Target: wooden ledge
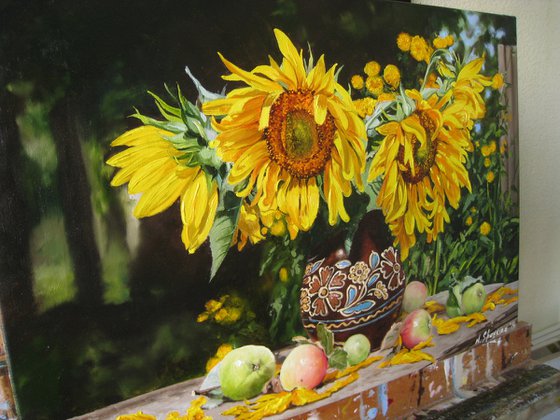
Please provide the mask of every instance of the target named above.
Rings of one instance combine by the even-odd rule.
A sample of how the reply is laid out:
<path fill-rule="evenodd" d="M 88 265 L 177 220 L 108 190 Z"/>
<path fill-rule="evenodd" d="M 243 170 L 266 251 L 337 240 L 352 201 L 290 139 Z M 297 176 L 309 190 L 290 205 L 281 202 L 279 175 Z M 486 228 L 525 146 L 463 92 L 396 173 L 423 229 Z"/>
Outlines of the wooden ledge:
<path fill-rule="evenodd" d="M 359 379 L 326 399 L 312 404 L 291 409 L 273 418 L 326 418 L 392 418 L 406 416 L 416 411 L 425 409 L 447 399 L 457 396 L 465 398 L 469 396 L 469 391 L 478 384 L 500 376 L 506 370 L 526 363 L 530 360 L 531 344 L 531 327 L 526 323 L 516 321 L 517 304 L 499 306 L 493 311 L 486 312 L 487 322 L 468 328 L 463 325 L 458 332 L 448 335 L 434 335 L 434 346 L 424 350 L 436 358 L 436 363 L 424 362 L 380 368 L 378 362 L 359 371 Z M 202 377 L 142 395 L 104 408 L 74 419 L 115 419 L 118 415 L 142 412 L 164 420 L 167 414 L 174 411 L 184 414 L 195 397 L 193 391 L 199 387 Z M 227 403 L 205 412 L 216 419 L 223 418 L 222 412 L 239 403 Z M 435 296 L 436 300 L 442 300 L 442 296 Z"/>

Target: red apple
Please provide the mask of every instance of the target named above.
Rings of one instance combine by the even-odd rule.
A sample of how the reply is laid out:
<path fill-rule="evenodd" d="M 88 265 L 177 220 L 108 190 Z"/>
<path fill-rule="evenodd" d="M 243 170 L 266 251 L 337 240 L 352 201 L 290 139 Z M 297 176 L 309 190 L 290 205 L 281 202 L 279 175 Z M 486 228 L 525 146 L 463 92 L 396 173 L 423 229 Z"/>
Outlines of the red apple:
<path fill-rule="evenodd" d="M 292 350 L 288 355 L 282 365 L 280 373 L 280 382 L 282 386 L 286 391 L 290 391 L 298 387 L 309 389 L 313 388 L 320 384 L 324 378 L 328 367 L 328 360 L 324 350 L 312 344 L 303 344 Z"/>
<path fill-rule="evenodd" d="M 432 322 L 430 314 L 425 309 L 418 309 L 411 312 L 405 319 L 400 334 L 404 346 L 411 349 L 420 343 L 426 341 L 430 337 L 431 333 Z"/>
<path fill-rule="evenodd" d="M 404 293 L 402 307 L 405 312 L 410 313 L 417 309 L 422 308 L 426 301 L 427 296 L 428 292 L 425 284 L 419 281 L 412 281 L 407 284 Z"/>

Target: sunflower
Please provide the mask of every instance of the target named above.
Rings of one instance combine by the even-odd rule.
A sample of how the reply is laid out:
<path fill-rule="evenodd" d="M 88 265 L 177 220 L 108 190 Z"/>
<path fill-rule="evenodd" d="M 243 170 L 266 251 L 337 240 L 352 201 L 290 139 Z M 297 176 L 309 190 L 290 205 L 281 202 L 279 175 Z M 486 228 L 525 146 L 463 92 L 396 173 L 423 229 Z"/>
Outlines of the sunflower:
<path fill-rule="evenodd" d="M 475 119 L 480 119 L 485 115 L 486 109 L 485 102 L 481 95 L 484 88 L 492 85 L 492 79 L 481 74 L 480 72 L 484 63 L 484 58 L 480 57 L 471 61 L 461 68 L 453 87 L 448 93 L 454 96 L 456 102 L 461 102 L 465 109 L 468 113 L 470 118 Z"/>
<path fill-rule="evenodd" d="M 212 145 L 222 160 L 233 164 L 227 181 L 236 188 L 236 194 L 257 207 L 263 213 L 277 209 L 284 214 L 292 237 L 299 231 L 308 231 L 317 217 L 321 195 L 327 203 L 329 224 L 334 225 L 340 219 L 348 222 L 349 216 L 342 201 L 352 193 L 352 184 L 362 191 L 361 175 L 365 165 L 365 128 L 347 91 L 335 79 L 336 64 L 326 71 L 324 56 L 320 57 L 314 67 L 312 61 L 304 63 L 302 55 L 284 33 L 275 28 L 274 34 L 283 57 L 280 65 L 270 57 L 270 64 L 258 66 L 251 71 L 243 70 L 220 55 L 221 59 L 231 74 L 222 77 L 226 80 L 243 82 L 246 86 L 234 89 L 226 97 L 203 104 L 203 113 L 214 117 L 213 126 L 218 134 Z"/>
<path fill-rule="evenodd" d="M 408 90 L 405 94 L 415 102 L 415 111 L 401 121 L 392 121 L 382 125 L 377 130 L 384 138 L 378 151 L 374 157 L 368 177 L 369 182 L 384 174 L 377 200 L 378 206 L 382 208 L 387 222 L 395 238 L 395 242 L 400 244 L 403 259 L 407 258 L 410 249 L 416 242 L 416 232 L 426 232 L 428 243 L 433 240 L 449 221 L 446 204 L 457 209 L 461 195 L 461 188 L 472 189 L 465 165 L 467 152 L 473 151 L 469 133 L 465 126 L 465 114 L 460 104 L 454 104 L 434 94 L 426 101 L 417 90 Z"/>
<path fill-rule="evenodd" d="M 145 125 L 125 133 L 111 143 L 111 147 L 128 146 L 126 149 L 111 157 L 107 162 L 111 166 L 120 168 L 111 181 L 111 186 L 118 186 L 128 183 L 128 194 L 142 194 L 134 210 L 134 216 L 138 218 L 148 217 L 162 212 L 180 199 L 180 209 L 183 226 L 182 240 L 189 253 L 193 253 L 205 241 L 213 224 L 218 203 L 217 183 L 198 166 L 192 167 L 186 166 L 182 160 L 186 152 L 176 149 L 169 140 L 176 134 L 153 126 Z"/>

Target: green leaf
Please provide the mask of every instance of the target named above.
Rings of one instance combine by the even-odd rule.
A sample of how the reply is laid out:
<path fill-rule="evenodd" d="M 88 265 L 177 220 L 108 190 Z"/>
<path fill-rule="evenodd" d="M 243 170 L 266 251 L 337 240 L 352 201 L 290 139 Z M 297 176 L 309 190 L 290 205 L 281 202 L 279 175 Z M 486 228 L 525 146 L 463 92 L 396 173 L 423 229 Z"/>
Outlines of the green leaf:
<path fill-rule="evenodd" d="M 222 195 L 214 223 L 210 231 L 209 238 L 212 257 L 211 272 L 210 279 L 213 279 L 219 268 L 223 262 L 230 248 L 235 230 L 237 225 L 241 203 L 241 199 L 237 197 L 231 191 L 227 191 Z"/>
<path fill-rule="evenodd" d="M 340 370 L 346 368 L 348 364 L 347 357 L 347 353 L 344 349 L 340 348 L 336 348 L 328 357 L 328 363 L 330 367 Z"/>
<path fill-rule="evenodd" d="M 147 125 L 151 125 L 177 134 L 185 132 L 187 128 L 186 125 L 181 122 L 161 121 L 142 115 L 137 109 L 136 112 L 133 114 L 131 116 L 140 120 L 143 124 Z"/>
<path fill-rule="evenodd" d="M 182 122 L 181 115 L 181 110 L 168 104 L 164 101 L 158 96 L 154 93 L 150 91 L 147 92 L 155 99 L 156 104 L 162 115 L 169 121 Z"/>
<path fill-rule="evenodd" d="M 323 324 L 319 323 L 317 326 L 317 335 L 322 346 L 327 356 L 333 352 L 334 346 L 334 336 L 332 332 Z"/>

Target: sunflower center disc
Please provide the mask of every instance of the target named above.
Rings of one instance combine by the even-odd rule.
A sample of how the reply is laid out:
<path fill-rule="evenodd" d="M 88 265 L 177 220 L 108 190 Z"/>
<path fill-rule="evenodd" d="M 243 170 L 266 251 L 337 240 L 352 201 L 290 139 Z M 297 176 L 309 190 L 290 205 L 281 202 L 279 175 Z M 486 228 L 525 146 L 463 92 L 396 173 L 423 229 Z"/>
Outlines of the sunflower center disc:
<path fill-rule="evenodd" d="M 323 124 L 319 125 L 315 123 L 313 102 L 314 96 L 313 92 L 304 90 L 284 92 L 277 98 L 271 107 L 269 120 L 269 124 L 264 133 L 270 158 L 295 177 L 305 179 L 320 174 L 330 158 L 336 129 L 333 116 L 328 111 Z"/>
<path fill-rule="evenodd" d="M 287 114 L 285 139 L 286 145 L 286 152 L 289 158 L 296 159 L 302 159 L 311 155 L 313 151 L 314 146 L 316 147 L 318 143 L 317 138 L 317 130 L 312 117 L 304 111 L 300 110 L 295 110 Z"/>
<path fill-rule="evenodd" d="M 415 184 L 420 182 L 424 177 L 428 175 L 431 168 L 435 162 L 435 158 L 437 150 L 437 140 L 435 137 L 436 126 L 435 122 L 430 119 L 428 115 L 422 112 L 416 112 L 420 122 L 426 133 L 426 140 L 423 145 L 416 137 L 413 140 L 415 173 L 413 174 L 409 164 L 404 165 L 404 146 L 399 146 L 398 159 L 402 166 L 406 167 L 402 174 L 404 180 L 410 184 Z"/>

